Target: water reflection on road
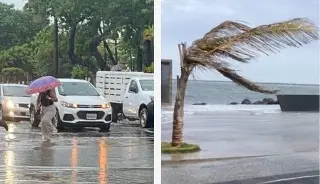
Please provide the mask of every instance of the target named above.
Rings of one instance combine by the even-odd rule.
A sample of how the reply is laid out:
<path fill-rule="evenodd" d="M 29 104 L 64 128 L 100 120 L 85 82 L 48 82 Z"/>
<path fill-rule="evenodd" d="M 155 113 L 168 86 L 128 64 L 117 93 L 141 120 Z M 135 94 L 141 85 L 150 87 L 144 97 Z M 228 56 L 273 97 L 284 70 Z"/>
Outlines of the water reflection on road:
<path fill-rule="evenodd" d="M 98 183 L 102 184 L 113 183 L 126 183 L 130 181 L 133 183 L 153 183 L 153 135 L 143 132 L 143 130 L 135 126 L 126 126 L 116 125 L 112 131 L 108 133 L 98 133 L 94 130 L 92 130 L 76 133 L 67 132 L 58 134 L 51 143 L 41 141 L 41 132 L 37 129 L 30 129 L 27 123 L 9 124 L 9 132 L 0 131 L 0 157 L 2 157 L 0 164 L 0 183 L 12 184 L 21 183 Z"/>

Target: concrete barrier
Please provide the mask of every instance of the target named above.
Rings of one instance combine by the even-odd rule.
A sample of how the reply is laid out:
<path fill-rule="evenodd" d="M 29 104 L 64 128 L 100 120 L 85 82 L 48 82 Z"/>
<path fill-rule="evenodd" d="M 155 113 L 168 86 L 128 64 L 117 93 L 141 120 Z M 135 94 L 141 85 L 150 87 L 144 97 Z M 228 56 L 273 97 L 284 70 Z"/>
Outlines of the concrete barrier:
<path fill-rule="evenodd" d="M 277 95 L 277 98 L 278 100 L 282 111 L 286 112 L 287 111 L 293 111 L 300 112 L 298 111 L 311 112 L 319 112 L 319 95 Z"/>
<path fill-rule="evenodd" d="M 172 60 L 168 59 L 162 59 L 161 62 L 161 100 L 162 104 L 171 105 L 172 103 Z"/>

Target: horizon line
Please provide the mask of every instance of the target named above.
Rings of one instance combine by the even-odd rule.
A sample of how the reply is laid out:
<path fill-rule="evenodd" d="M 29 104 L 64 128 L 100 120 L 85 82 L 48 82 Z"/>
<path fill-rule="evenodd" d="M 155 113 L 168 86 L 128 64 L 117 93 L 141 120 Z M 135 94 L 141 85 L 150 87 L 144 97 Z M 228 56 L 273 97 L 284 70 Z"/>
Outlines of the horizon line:
<path fill-rule="evenodd" d="M 297 83 L 281 82 L 256 82 L 254 83 L 265 84 L 283 84 L 298 85 L 306 85 L 319 86 L 320 84 L 320 83 L 316 84 L 312 83 L 314 84 L 310 83 Z M 217 80 L 211 80 L 195 79 L 189 79 L 189 81 L 197 81 L 212 82 L 227 82 L 234 83 L 233 81 L 229 81 Z M 178 79 L 173 78 L 171 79 L 176 81 Z"/>

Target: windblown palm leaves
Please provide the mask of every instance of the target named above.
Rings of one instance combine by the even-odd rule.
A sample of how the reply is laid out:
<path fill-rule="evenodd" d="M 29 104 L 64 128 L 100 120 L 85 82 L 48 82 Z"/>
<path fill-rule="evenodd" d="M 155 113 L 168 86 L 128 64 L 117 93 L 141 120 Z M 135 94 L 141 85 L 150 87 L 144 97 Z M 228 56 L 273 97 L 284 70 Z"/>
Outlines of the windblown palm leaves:
<path fill-rule="evenodd" d="M 226 77 L 230 79 L 234 82 L 247 88 L 250 90 L 265 93 L 276 93 L 276 91 L 267 90 L 260 86 L 255 84 L 239 75 L 235 70 L 231 69 L 228 62 L 232 59 L 242 63 L 246 63 L 262 54 L 277 53 L 282 49 L 288 47 L 300 47 L 304 44 L 308 44 L 312 41 L 320 39 L 319 38 L 318 28 L 307 19 L 295 19 L 268 25 L 264 25 L 252 28 L 240 23 L 228 21 L 224 22 L 207 33 L 205 34 L 203 38 L 195 41 L 192 44 L 186 51 L 184 58 L 184 64 L 187 64 L 191 70 L 195 67 L 199 67 L 205 69 L 212 69 L 216 70 Z"/>

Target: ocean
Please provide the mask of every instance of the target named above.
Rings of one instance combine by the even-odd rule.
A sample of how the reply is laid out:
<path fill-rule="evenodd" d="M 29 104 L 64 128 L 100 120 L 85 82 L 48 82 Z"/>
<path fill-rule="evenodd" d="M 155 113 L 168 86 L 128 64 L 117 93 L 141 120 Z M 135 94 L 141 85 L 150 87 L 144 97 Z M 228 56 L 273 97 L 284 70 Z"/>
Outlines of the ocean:
<path fill-rule="evenodd" d="M 196 115 L 198 116 L 211 114 L 230 113 L 237 114 L 245 112 L 246 113 L 262 114 L 269 113 L 281 113 L 280 106 L 278 105 L 228 105 L 229 103 L 234 102 L 241 103 L 243 99 L 248 99 L 252 102 L 258 101 L 264 98 L 272 98 L 277 101 L 276 95 L 263 94 L 250 91 L 243 87 L 237 85 L 231 82 L 213 81 L 208 81 L 190 80 L 187 87 L 185 101 L 185 115 L 186 119 L 190 115 Z M 262 83 L 261 85 L 268 89 L 279 90 L 278 94 L 319 94 L 319 85 L 295 84 L 282 84 Z M 173 80 L 172 99 L 172 106 L 162 106 L 162 123 L 172 123 L 172 118 L 173 108 L 176 92 L 176 80 Z M 191 105 L 194 103 L 205 103 L 208 105 Z"/>
<path fill-rule="evenodd" d="M 232 82 L 202 81 L 190 80 L 187 87 L 185 100 L 185 104 L 189 104 L 205 102 L 209 105 L 218 104 L 228 104 L 232 102 L 236 102 L 241 103 L 242 100 L 246 98 L 253 102 L 256 101 L 261 100 L 264 98 L 272 98 L 276 101 L 276 95 L 260 94 L 262 93 L 253 92 Z M 283 84 L 271 84 L 263 83 L 259 85 L 261 85 L 268 89 L 279 90 L 278 94 L 319 94 L 319 85 Z M 173 103 L 175 98 L 176 92 L 176 80 L 174 80 L 172 85 L 173 89 L 172 101 Z"/>

